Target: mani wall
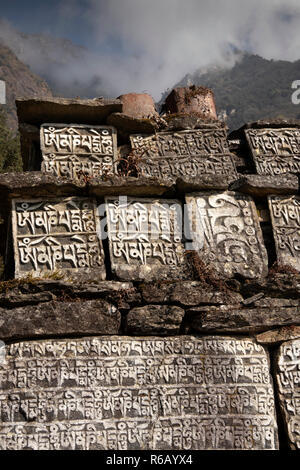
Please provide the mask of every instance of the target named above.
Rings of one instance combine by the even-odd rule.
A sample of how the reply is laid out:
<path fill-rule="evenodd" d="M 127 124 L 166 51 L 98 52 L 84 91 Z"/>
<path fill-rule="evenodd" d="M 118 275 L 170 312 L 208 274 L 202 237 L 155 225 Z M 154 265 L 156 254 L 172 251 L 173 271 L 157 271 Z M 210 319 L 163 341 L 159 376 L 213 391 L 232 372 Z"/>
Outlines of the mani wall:
<path fill-rule="evenodd" d="M 92 449 L 107 450 L 267 450 L 300 449 L 300 201 L 298 176 L 300 172 L 300 121 L 274 120 L 250 123 L 228 135 L 226 125 L 217 119 L 212 91 L 199 87 L 174 89 L 165 102 L 164 114 L 158 115 L 150 95 L 127 94 L 112 100 L 31 99 L 17 101 L 24 173 L 0 174 L 0 250 L 5 266 L 0 292 L 0 450 Z"/>

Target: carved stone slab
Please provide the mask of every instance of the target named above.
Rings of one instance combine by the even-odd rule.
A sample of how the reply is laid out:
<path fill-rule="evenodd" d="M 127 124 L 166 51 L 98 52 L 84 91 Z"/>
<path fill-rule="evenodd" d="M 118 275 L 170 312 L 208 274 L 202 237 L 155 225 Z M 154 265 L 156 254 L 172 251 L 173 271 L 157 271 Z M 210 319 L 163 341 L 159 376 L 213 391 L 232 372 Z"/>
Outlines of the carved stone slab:
<path fill-rule="evenodd" d="M 226 140 L 226 133 L 224 129 L 204 129 L 199 130 L 172 132 L 164 132 L 158 133 L 152 136 L 134 135 L 130 137 L 131 141 L 131 145 L 136 155 L 140 158 L 139 165 L 139 169 L 142 175 L 147 176 L 163 178 L 168 177 L 195 177 L 205 175 L 220 175 L 236 177 L 237 175 L 234 162 L 229 150 L 228 144 Z"/>
<path fill-rule="evenodd" d="M 278 351 L 276 364 L 277 370 L 276 377 L 279 390 L 279 398 L 280 406 L 283 416 L 290 446 L 292 449 L 300 449 L 300 364 L 300 339 L 286 342 L 281 345 Z"/>
<path fill-rule="evenodd" d="M 254 278 L 266 276 L 268 271 L 267 260 L 267 253 L 263 242 L 263 238 L 255 205 L 251 197 L 237 193 L 231 192 L 216 193 L 210 192 L 203 192 L 186 196 L 189 212 L 189 220 L 194 248 L 198 251 L 200 257 L 206 264 L 210 264 L 223 275 L 232 276 L 237 272 L 247 278 Z"/>
<path fill-rule="evenodd" d="M 268 357 L 263 347 L 251 340 L 216 337 L 194 337 L 186 336 L 167 338 L 150 337 L 146 338 L 111 336 L 78 339 L 37 341 L 11 344 L 7 347 L 5 361 L 0 364 L 0 417 L 0 449 L 69 450 L 95 449 L 102 450 L 141 450 L 260 449 L 278 449 L 277 428 L 275 417 L 273 389 L 269 371 Z"/>
<path fill-rule="evenodd" d="M 119 279 L 126 280 L 141 280 L 179 279 L 186 276 L 185 270 L 186 266 L 185 262 L 184 247 L 182 240 L 182 207 L 180 201 L 172 200 L 122 197 L 118 198 L 107 197 L 106 202 L 106 209 L 111 267 Z"/>
<path fill-rule="evenodd" d="M 277 257 L 277 261 L 279 265 L 290 266 L 299 271 L 300 271 L 300 196 L 295 196 L 287 197 L 281 196 L 270 196 L 268 199 L 275 242 Z"/>
<path fill-rule="evenodd" d="M 12 203 L 12 224 L 15 264 L 15 277 L 21 277 L 30 274 L 37 277 L 60 269 L 73 275 L 83 273 L 87 275 L 94 273 L 97 279 L 105 279 L 106 274 L 105 270 L 102 243 L 97 234 L 100 225 L 95 200 L 74 197 L 65 199 L 32 199 L 28 200 L 14 199 Z"/>
<path fill-rule="evenodd" d="M 267 175 L 276 175 L 288 173 L 300 173 L 300 129 L 293 128 L 269 129 L 251 129 L 245 130 L 246 137 L 251 150 L 254 161 L 258 174 Z"/>
<path fill-rule="evenodd" d="M 116 158 L 117 158 L 117 143 L 116 132 L 114 128 L 109 126 L 100 126 L 69 124 L 42 124 L 40 131 L 40 137 L 42 154 L 43 156 L 42 169 L 45 173 L 49 173 L 59 177 L 77 178 L 83 175 L 90 177 L 99 177 L 103 175 L 114 174 Z"/>

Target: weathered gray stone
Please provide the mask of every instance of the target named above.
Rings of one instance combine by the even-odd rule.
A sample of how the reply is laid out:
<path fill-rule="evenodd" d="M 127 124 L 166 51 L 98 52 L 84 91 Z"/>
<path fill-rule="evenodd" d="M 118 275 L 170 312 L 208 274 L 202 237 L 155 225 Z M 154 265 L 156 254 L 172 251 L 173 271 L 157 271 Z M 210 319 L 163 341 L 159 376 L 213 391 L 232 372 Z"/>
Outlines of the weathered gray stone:
<path fill-rule="evenodd" d="M 40 277 L 51 272 L 60 271 L 67 273 L 74 278 L 82 272 L 92 278 L 105 279 L 106 275 L 102 243 L 98 235 L 100 231 L 100 222 L 95 201 L 84 198 L 57 199 L 13 199 L 12 221 L 15 267 L 15 277 L 21 277 L 29 275 Z"/>
<path fill-rule="evenodd" d="M 0 449 L 66 450 L 70 449 L 125 450 L 174 450 L 185 451 L 207 449 L 261 450 L 278 448 L 273 389 L 269 371 L 268 355 L 263 347 L 248 339 L 185 336 L 169 338 L 155 337 L 149 338 L 111 336 L 77 339 L 51 340 L 17 343 L 7 346 L 0 365 L 1 386 L 0 399 L 1 405 Z"/>
<path fill-rule="evenodd" d="M 236 181 L 230 185 L 230 190 L 234 191 L 238 191 L 249 195 L 255 197 L 264 197 L 270 195 L 295 194 L 299 193 L 299 185 L 298 176 L 291 174 L 286 174 L 282 175 L 278 175 L 274 176 L 270 175 L 247 175 L 243 176 Z"/>
<path fill-rule="evenodd" d="M 277 273 L 264 279 L 254 280 L 247 280 L 241 287 L 241 293 L 244 297 L 248 297 L 254 295 L 259 291 L 264 292 L 266 296 L 277 298 L 293 298 L 300 299 L 300 275 L 288 273 Z"/>
<path fill-rule="evenodd" d="M 122 112 L 122 104 L 120 100 L 116 99 L 108 99 L 100 98 L 90 99 L 68 98 L 51 97 L 49 98 L 17 99 L 16 103 L 18 118 L 19 122 L 39 126 L 46 122 L 54 122 L 83 124 L 81 123 L 98 125 L 103 124 L 109 115 L 115 112 Z"/>
<path fill-rule="evenodd" d="M 300 448 L 300 436 L 299 432 L 300 414 L 300 382 L 299 378 L 300 360 L 300 339 L 283 343 L 278 350 L 276 362 L 276 376 L 278 388 L 279 401 L 282 414 L 288 439 L 291 448 L 299 450 Z"/>
<path fill-rule="evenodd" d="M 300 130 L 296 128 L 286 128 L 276 129 L 272 128 L 256 129 L 251 129 L 245 130 L 246 137 L 253 157 L 256 168 L 258 174 L 263 175 L 272 175 L 274 176 L 287 173 L 300 173 L 300 146 L 299 144 Z"/>
<path fill-rule="evenodd" d="M 44 302 L 48 302 L 57 298 L 52 292 L 47 292 L 27 293 L 29 294 L 24 293 L 20 293 L 16 294 L 15 292 L 6 292 L 0 294 L 0 306 L 14 307 L 22 306 L 39 304 Z"/>
<path fill-rule="evenodd" d="M 140 289 L 144 302 L 149 303 L 175 303 L 185 307 L 196 306 L 202 304 L 218 305 L 227 304 L 240 304 L 243 300 L 242 296 L 235 292 L 220 292 L 201 283 L 196 281 L 180 281 L 180 282 L 148 283 L 143 283 L 140 287 Z"/>
<path fill-rule="evenodd" d="M 106 198 L 106 208 L 110 258 L 112 272 L 121 280 L 147 280 L 145 281 L 172 279 L 182 279 L 187 278 L 192 274 L 188 271 L 182 238 L 182 229 L 181 225 L 182 217 L 180 201 L 168 199 L 149 199 L 143 198 L 137 199 L 122 197 L 116 198 Z"/>
<path fill-rule="evenodd" d="M 195 177 L 188 176 L 184 177 L 178 177 L 176 181 L 176 186 L 178 191 L 184 194 L 192 192 L 200 191 L 205 190 L 227 190 L 232 182 L 237 178 L 233 175 L 204 175 L 206 174 Z"/>
<path fill-rule="evenodd" d="M 199 129 L 219 129 L 226 128 L 225 123 L 221 121 L 213 119 L 214 118 L 204 120 L 198 113 L 177 113 L 173 114 L 164 114 L 163 118 L 166 123 L 165 130 L 172 131 L 184 130 Z"/>
<path fill-rule="evenodd" d="M 192 193 L 186 196 L 189 213 L 190 235 L 192 242 L 192 248 L 198 252 L 201 260 L 205 261 L 224 276 L 233 276 L 237 273 L 247 278 L 257 278 L 266 276 L 268 271 L 267 262 L 267 255 L 255 205 L 252 199 L 248 196 L 230 192 L 219 193 L 215 192 Z"/>
<path fill-rule="evenodd" d="M 122 102 L 123 113 L 129 116 L 136 118 L 148 118 L 154 115 L 159 116 L 155 108 L 155 104 L 152 96 L 146 93 L 128 93 L 119 96 L 118 99 Z"/>
<path fill-rule="evenodd" d="M 126 333 L 134 335 L 174 335 L 179 333 L 180 328 L 185 311 L 182 308 L 174 306 L 158 305 L 148 305 L 143 307 L 137 307 L 131 310 L 126 317 Z"/>
<path fill-rule="evenodd" d="M 300 306 L 279 307 L 275 306 L 247 308 L 237 308 L 236 306 L 224 305 L 218 307 L 214 306 L 207 306 L 195 307 L 187 311 L 185 325 L 185 332 L 226 333 L 257 333 L 281 326 L 292 325 L 300 325 Z"/>
<path fill-rule="evenodd" d="M 46 122 L 84 124 L 98 125 L 105 124 L 108 116 L 112 113 L 122 111 L 122 104 L 120 100 L 99 98 L 83 100 L 81 99 L 53 98 L 44 99 L 18 99 L 16 102 L 19 125 L 23 165 L 24 171 L 40 169 L 40 162 L 39 167 L 33 166 L 41 156 L 39 145 L 39 129 L 40 125 Z"/>
<path fill-rule="evenodd" d="M 52 175 L 45 174 L 40 171 L 31 171 L 33 172 L 7 173 L 0 174 L 0 191 L 1 199 L 27 197 L 45 197 L 77 195 L 81 196 L 86 195 L 86 182 L 83 180 L 74 180 L 56 177 Z"/>
<path fill-rule="evenodd" d="M 73 124 L 51 124 L 42 124 L 40 132 L 41 149 L 43 158 L 42 167 L 43 172 L 52 174 L 59 177 L 66 177 L 72 179 L 80 179 L 82 176 L 87 178 L 104 176 L 116 174 L 117 146 L 117 138 L 115 128 L 107 126 L 93 126 Z"/>
<path fill-rule="evenodd" d="M 143 177 L 141 176 L 137 177 L 129 176 L 116 176 L 114 177 L 108 177 L 104 182 L 103 180 L 91 179 L 88 183 L 88 192 L 93 197 L 115 196 L 123 195 L 130 196 L 163 196 L 161 195 L 170 196 L 174 196 L 176 193 L 176 186 L 174 181 L 165 179 Z"/>
<path fill-rule="evenodd" d="M 65 301 L 53 301 L 36 305 L 8 309 L 4 308 L 0 308 L 0 340 L 5 341 L 9 341 L 19 339 L 51 337 L 74 335 L 80 336 L 89 335 L 115 334 L 119 333 L 121 319 L 120 314 L 115 306 L 103 300 L 88 300 L 86 301 L 75 301 L 71 302 Z"/>
<path fill-rule="evenodd" d="M 138 159 L 138 167 L 141 175 L 145 176 L 175 179 L 179 177 L 185 179 L 201 177 L 204 175 L 216 176 L 223 176 L 232 180 L 237 178 L 235 166 L 226 141 L 226 129 L 218 128 L 216 129 L 201 129 L 189 131 L 169 132 L 160 132 L 150 136 L 146 136 L 138 134 L 130 136 L 132 148 L 134 153 Z"/>
<path fill-rule="evenodd" d="M 176 192 L 176 187 L 173 181 L 162 180 L 156 178 L 152 178 L 125 176 L 119 176 L 96 178 L 81 178 L 77 180 L 45 174 L 39 171 L 34 172 L 16 173 L 8 173 L 0 174 L 0 208 L 4 214 L 7 213 L 6 202 L 8 198 L 34 197 L 73 196 L 103 197 L 108 195 L 149 196 L 174 195 Z"/>
<path fill-rule="evenodd" d="M 257 342 L 268 346 L 278 344 L 295 339 L 300 338 L 300 326 L 296 326 L 292 325 L 293 326 L 288 326 L 264 332 L 259 334 L 255 337 Z"/>
<path fill-rule="evenodd" d="M 288 266 L 300 272 L 300 196 L 292 196 L 288 197 L 280 196 L 269 196 L 268 199 L 270 211 L 277 256 L 277 264 L 283 266 Z"/>
<path fill-rule="evenodd" d="M 132 283 L 128 282 L 84 280 L 86 282 L 81 282 L 64 279 L 29 279 L 23 278 L 15 281 L 9 281 L 2 283 L 0 297 L 0 306 L 11 307 L 34 304 L 54 300 L 57 298 L 82 299 L 104 299 L 118 306 L 125 301 L 129 304 L 137 305 L 141 303 L 141 294 L 134 288 Z"/>

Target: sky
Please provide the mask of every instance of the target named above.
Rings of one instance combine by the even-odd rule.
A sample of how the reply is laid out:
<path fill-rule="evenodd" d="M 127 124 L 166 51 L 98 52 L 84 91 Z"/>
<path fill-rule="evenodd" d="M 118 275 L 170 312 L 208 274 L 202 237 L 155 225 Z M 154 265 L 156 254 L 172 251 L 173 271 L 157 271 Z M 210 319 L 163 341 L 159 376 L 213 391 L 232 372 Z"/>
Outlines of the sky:
<path fill-rule="evenodd" d="M 215 65 L 226 67 L 232 66 L 236 58 L 232 53 L 233 48 L 258 54 L 268 59 L 280 59 L 293 61 L 300 59 L 300 0 L 50 0 L 0 0 L 0 17 L 8 22 L 11 28 L 3 28 L 2 34 L 11 41 L 14 29 L 29 34 L 45 34 L 58 38 L 67 38 L 77 45 L 83 46 L 89 50 L 81 60 L 62 56 L 67 52 L 57 47 L 51 53 L 60 65 L 55 71 L 57 79 L 68 83 L 68 81 L 88 82 L 91 77 L 101 77 L 99 88 L 106 87 L 112 96 L 131 91 L 147 91 L 157 99 L 163 91 L 172 86 L 188 73 L 192 73 L 199 68 Z M 34 71 L 47 71 L 47 62 L 41 55 L 41 51 L 35 50 L 38 46 L 31 42 L 23 45 L 20 51 Z"/>

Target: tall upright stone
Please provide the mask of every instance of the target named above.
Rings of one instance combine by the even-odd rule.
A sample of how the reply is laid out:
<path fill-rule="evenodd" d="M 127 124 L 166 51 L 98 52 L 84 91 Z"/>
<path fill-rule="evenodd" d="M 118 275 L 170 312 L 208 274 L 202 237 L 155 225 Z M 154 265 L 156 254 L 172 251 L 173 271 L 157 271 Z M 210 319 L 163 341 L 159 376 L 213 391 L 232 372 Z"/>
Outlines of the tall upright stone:
<path fill-rule="evenodd" d="M 264 244 L 257 211 L 253 199 L 248 196 L 227 191 L 222 193 L 208 192 L 197 193 L 186 196 L 189 212 L 190 236 L 192 243 L 192 248 L 196 250 L 203 262 L 214 267 L 217 271 L 226 276 L 233 276 L 238 273 L 246 278 L 258 278 L 266 276 L 268 271 L 267 254 Z"/>

